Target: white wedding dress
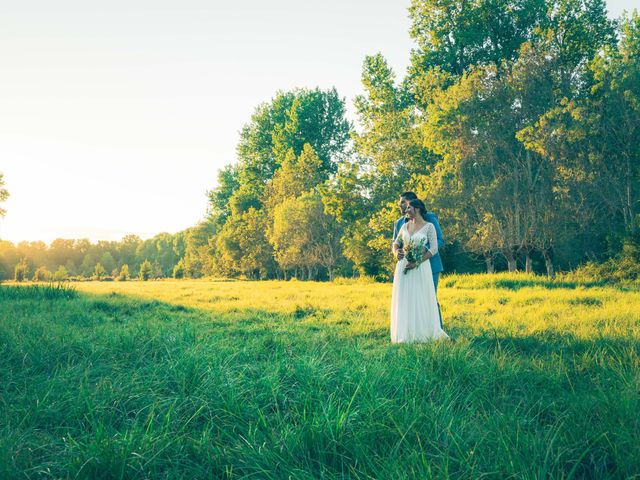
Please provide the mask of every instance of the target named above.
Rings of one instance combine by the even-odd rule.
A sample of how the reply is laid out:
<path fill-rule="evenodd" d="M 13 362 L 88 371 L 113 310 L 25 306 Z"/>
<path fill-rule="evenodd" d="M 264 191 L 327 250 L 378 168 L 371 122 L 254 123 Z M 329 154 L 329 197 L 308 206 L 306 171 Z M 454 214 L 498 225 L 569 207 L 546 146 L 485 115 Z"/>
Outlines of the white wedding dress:
<path fill-rule="evenodd" d="M 404 269 L 407 263 L 406 257 L 397 263 L 395 270 L 392 293 L 391 316 L 391 339 L 392 343 L 420 342 L 449 337 L 441 328 L 439 317 L 439 312 L 433 280 L 430 261 L 426 260 L 421 263 L 418 268 L 410 270 L 405 274 Z M 410 240 L 417 241 L 423 238 L 429 242 L 429 250 L 434 256 L 438 250 L 436 231 L 433 223 L 428 223 L 410 236 L 406 223 L 401 229 L 395 244 L 407 245 Z"/>

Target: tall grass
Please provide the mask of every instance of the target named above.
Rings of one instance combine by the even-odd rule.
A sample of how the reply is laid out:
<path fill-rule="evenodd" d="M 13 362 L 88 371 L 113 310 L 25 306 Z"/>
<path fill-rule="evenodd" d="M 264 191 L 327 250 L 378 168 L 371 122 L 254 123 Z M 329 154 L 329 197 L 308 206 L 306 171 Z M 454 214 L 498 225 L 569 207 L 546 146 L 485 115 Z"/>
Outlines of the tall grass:
<path fill-rule="evenodd" d="M 445 276 L 442 283 L 446 287 L 480 289 L 491 289 L 496 288 L 500 289 L 517 290 L 530 287 L 539 287 L 549 289 L 568 289 L 602 287 L 608 286 L 606 281 L 597 281 L 591 278 L 583 277 L 572 274 L 558 274 L 555 279 L 551 279 L 546 276 L 528 274 L 520 272 L 509 273 L 508 272 L 493 274 L 468 274 Z"/>
<path fill-rule="evenodd" d="M 75 288 L 69 284 L 60 283 L 38 284 L 28 285 L 24 286 L 20 285 L 8 285 L 0 286 L 0 300 L 15 300 L 19 299 L 40 300 L 72 299 L 77 297 L 77 292 Z"/>
<path fill-rule="evenodd" d="M 0 302 L 0 478 L 263 478 L 267 479 L 410 478 L 640 478 L 640 398 L 640 294 L 611 288 L 478 287 L 474 278 L 462 277 L 439 291 L 447 331 L 454 341 L 414 345 L 389 345 L 388 334 L 389 284 L 319 284 L 311 282 L 218 282 L 194 281 L 91 283 L 78 285 L 79 296 L 55 302 L 18 298 Z"/>

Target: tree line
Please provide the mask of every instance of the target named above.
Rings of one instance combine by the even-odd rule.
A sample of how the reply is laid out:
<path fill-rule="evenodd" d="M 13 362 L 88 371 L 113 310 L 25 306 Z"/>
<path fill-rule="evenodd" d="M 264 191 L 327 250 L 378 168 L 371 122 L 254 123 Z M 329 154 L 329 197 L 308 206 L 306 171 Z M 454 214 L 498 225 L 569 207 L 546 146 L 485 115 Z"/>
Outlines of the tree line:
<path fill-rule="evenodd" d="M 482 0 L 470 3 L 457 0 L 413 0 L 409 9 L 414 47 L 408 71 L 399 80 L 381 54 L 365 57 L 362 70 L 363 93 L 354 100 L 358 124 L 347 121 L 344 101 L 336 90 L 300 89 L 277 93 L 270 101 L 259 106 L 242 130 L 237 148 L 237 161 L 219 170 L 217 184 L 209 193 L 209 208 L 205 221 L 172 237 L 171 253 L 156 244 L 153 255 L 136 242 L 136 256 L 125 259 L 131 271 L 137 271 L 146 259 L 157 275 L 329 279 L 337 275 L 367 275 L 387 279 L 394 259 L 389 254 L 393 221 L 398 217 L 397 198 L 402 191 L 412 190 L 438 215 L 447 243 L 443 258 L 447 271 L 469 272 L 523 269 L 553 274 L 589 262 L 602 262 L 638 244 L 640 190 L 640 21 L 637 12 L 610 20 L 603 0 Z M 107 274 L 125 264 L 118 247 L 83 246 L 78 251 L 100 249 Z M 72 266 L 83 275 L 89 274 L 97 254 L 88 261 L 76 257 Z M 103 259 L 107 249 L 114 261 Z"/>
<path fill-rule="evenodd" d="M 137 278 L 144 280 L 171 277 L 184 277 L 180 261 L 185 252 L 184 243 L 185 234 L 182 232 L 174 235 L 163 233 L 145 241 L 134 235 L 125 236 L 121 241 L 101 241 L 93 243 L 86 239 L 77 240 L 57 239 L 48 245 L 41 241 L 13 243 L 0 240 L 0 279 L 48 281 L 61 281 L 73 279 L 126 280 Z"/>

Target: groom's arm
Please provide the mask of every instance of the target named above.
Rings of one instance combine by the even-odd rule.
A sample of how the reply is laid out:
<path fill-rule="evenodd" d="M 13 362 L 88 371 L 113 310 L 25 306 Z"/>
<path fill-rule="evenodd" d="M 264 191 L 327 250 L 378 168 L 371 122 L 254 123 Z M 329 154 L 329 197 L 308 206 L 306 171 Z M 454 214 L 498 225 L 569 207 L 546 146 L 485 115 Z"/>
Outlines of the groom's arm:
<path fill-rule="evenodd" d="M 394 223 L 393 230 L 393 234 L 392 241 L 393 243 L 396 239 L 398 234 L 398 221 L 395 221 Z"/>
<path fill-rule="evenodd" d="M 434 225 L 436 232 L 438 248 L 439 250 L 444 248 L 445 246 L 445 241 L 443 237 L 442 231 L 440 227 L 438 222 L 437 217 L 434 213 L 430 213 L 429 215 L 429 219 L 428 221 Z"/>
<path fill-rule="evenodd" d="M 398 225 L 399 221 L 395 221 L 394 224 L 393 230 L 392 245 L 392 249 L 393 249 L 399 234 L 399 230 Z"/>
<path fill-rule="evenodd" d="M 402 227 L 401 226 L 399 230 L 398 227 L 399 220 L 394 223 L 394 229 L 392 243 L 392 251 L 394 255 L 398 261 L 402 260 L 404 257 L 404 251 L 402 247 L 401 241 L 398 241 L 399 234 Z"/>

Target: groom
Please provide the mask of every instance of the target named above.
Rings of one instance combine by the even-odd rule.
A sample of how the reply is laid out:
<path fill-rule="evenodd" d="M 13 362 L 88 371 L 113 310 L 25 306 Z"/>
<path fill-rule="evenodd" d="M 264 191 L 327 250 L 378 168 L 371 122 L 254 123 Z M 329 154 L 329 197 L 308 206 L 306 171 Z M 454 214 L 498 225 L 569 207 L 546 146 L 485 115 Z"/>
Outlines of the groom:
<path fill-rule="evenodd" d="M 437 293 L 439 275 L 443 270 L 443 266 L 439 250 L 445 247 L 445 242 L 435 214 L 431 212 L 428 212 L 425 219 L 427 222 L 432 223 L 435 227 L 438 245 L 438 253 L 430 259 L 433 277 L 434 287 Z M 417 198 L 415 192 L 405 192 L 401 194 L 399 205 L 402 215 L 402 217 L 397 220 L 394 225 L 393 241 L 395 241 L 400 230 L 406 221 L 406 211 L 410 201 Z M 401 247 L 397 252 L 397 261 L 404 259 L 404 251 Z M 440 314 L 440 322 L 442 328 L 442 319 Z M 439 303 L 437 308 L 440 310 Z M 429 248 L 428 242 L 426 247 Z"/>

